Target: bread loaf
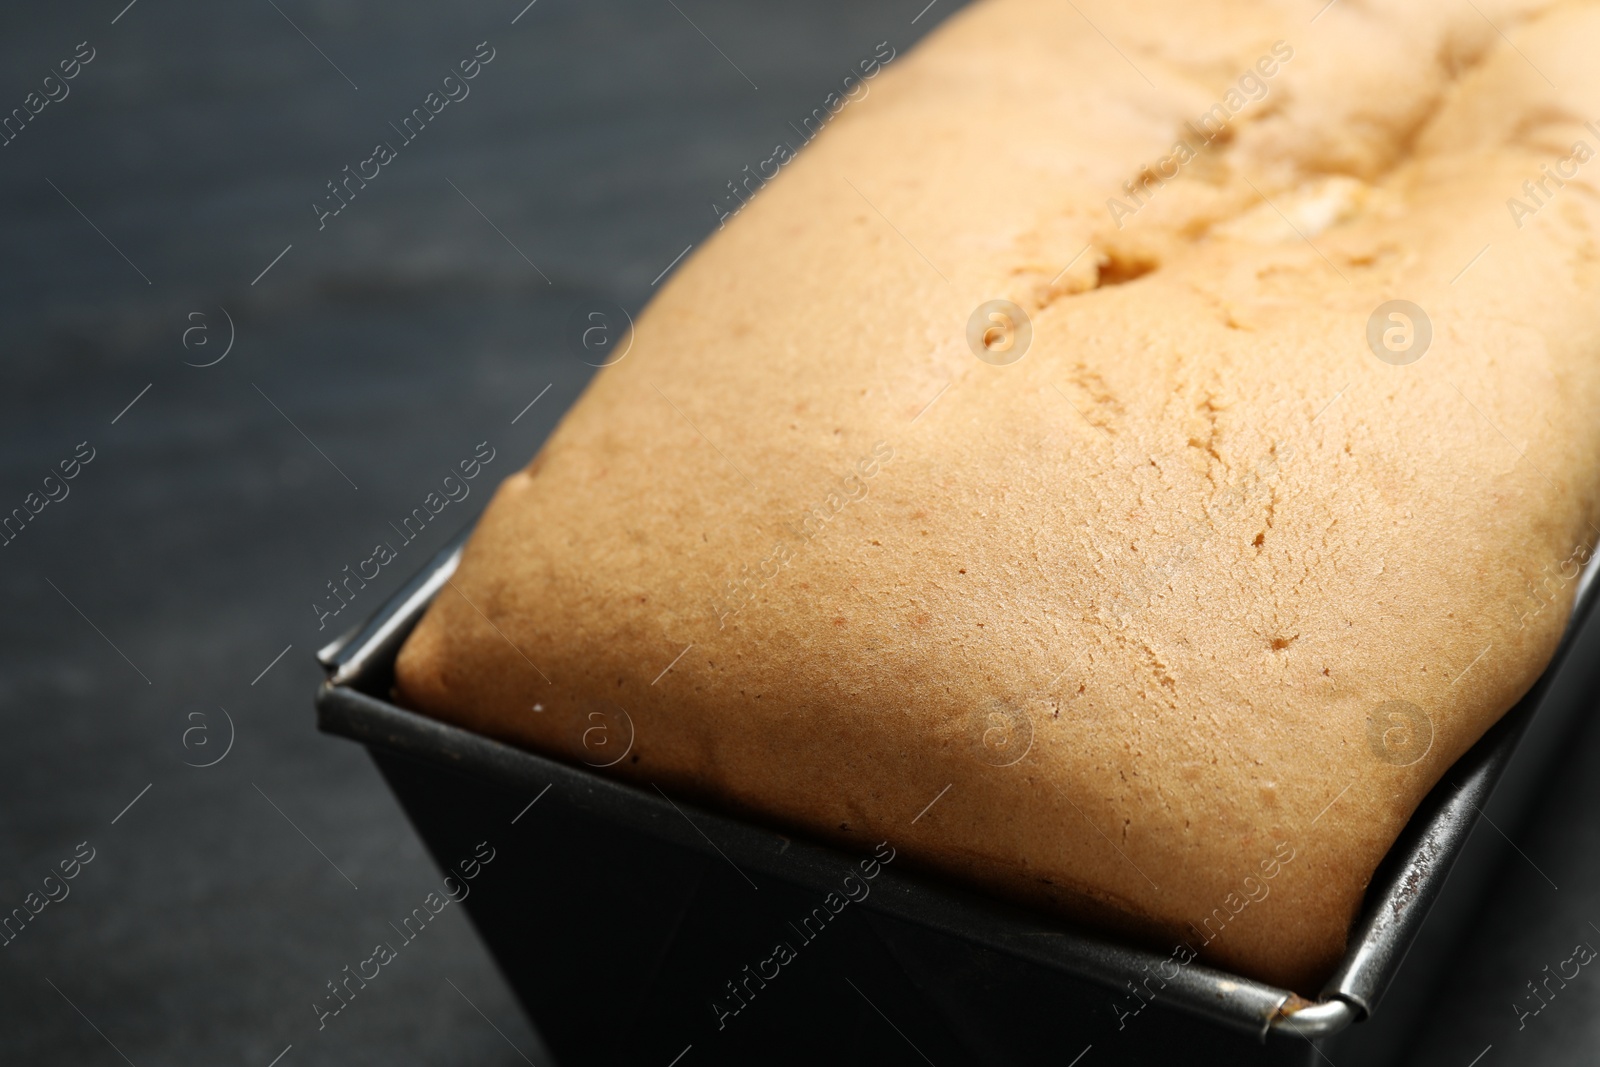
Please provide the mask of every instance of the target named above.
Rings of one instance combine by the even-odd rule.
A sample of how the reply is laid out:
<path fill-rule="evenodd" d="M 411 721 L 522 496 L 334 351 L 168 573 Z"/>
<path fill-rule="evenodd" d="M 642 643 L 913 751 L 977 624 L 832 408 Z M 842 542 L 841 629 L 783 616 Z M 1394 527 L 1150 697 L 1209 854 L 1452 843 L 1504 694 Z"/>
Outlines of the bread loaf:
<path fill-rule="evenodd" d="M 1134 0 L 1125 4 L 982 0 L 888 67 L 691 256 L 639 318 L 630 351 L 602 372 L 528 467 L 505 481 L 397 664 L 398 699 L 428 715 L 852 848 L 890 840 L 906 861 L 1164 949 L 1182 941 L 1207 961 L 1311 994 L 1341 953 L 1368 880 L 1423 795 L 1530 686 L 1553 653 L 1600 522 L 1600 310 L 1597 266 L 1600 6 L 1491 0 L 1294 6 L 1237 0 Z"/>

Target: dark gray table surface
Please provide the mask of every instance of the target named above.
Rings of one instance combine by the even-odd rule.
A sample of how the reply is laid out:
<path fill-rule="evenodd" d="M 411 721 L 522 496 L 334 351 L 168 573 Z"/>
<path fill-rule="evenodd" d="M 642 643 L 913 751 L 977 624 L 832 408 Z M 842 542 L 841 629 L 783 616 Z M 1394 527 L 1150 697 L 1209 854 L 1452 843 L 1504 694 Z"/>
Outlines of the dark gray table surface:
<path fill-rule="evenodd" d="M 0 912 L 16 907 L 85 842 L 95 858 L 0 953 L 0 1064 L 273 1063 L 431 1064 L 548 1062 L 459 908 L 447 911 L 384 979 L 320 1032 L 312 1005 L 328 981 L 437 884 L 439 876 L 361 750 L 313 730 L 314 649 L 380 601 L 484 501 L 490 485 L 530 457 L 592 372 L 562 346 L 563 320 L 582 299 L 642 306 L 659 274 L 715 223 L 708 203 L 882 39 L 903 50 L 957 5 L 943 0 L 916 21 L 922 0 L 876 4 L 634 0 L 375 4 L 347 0 L 105 1 L 0 10 L 0 107 L 15 107 L 86 40 L 95 58 L 0 154 L 0 322 L 0 509 L 19 505 L 83 441 L 95 458 L 1 555 Z M 1590 1063 L 1600 1030 L 1600 981 L 1587 970 L 1519 1031 L 1511 1002 L 1579 939 L 1599 945 L 1598 728 L 1576 743 L 1535 819 L 1510 831 L 1520 845 L 1472 933 L 1413 1062 L 1464 1065 L 1491 1043 L 1483 1063 Z M 312 603 L 482 440 L 498 451 L 485 479 L 322 631 Z M 483 40 L 494 61 L 323 230 L 311 204 Z"/>

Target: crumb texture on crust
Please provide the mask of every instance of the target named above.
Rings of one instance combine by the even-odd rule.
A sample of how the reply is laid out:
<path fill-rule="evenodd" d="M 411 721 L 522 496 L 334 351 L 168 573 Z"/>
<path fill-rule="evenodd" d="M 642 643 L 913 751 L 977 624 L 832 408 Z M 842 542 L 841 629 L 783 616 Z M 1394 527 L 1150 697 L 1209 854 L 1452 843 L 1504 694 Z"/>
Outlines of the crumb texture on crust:
<path fill-rule="evenodd" d="M 1139 0 L 1125 4 L 984 0 L 896 59 L 676 274 L 639 320 L 631 353 L 599 375 L 529 468 L 503 483 L 447 585 L 400 654 L 396 687 L 406 705 L 498 737 L 852 845 L 888 840 L 917 864 L 1169 947 L 1181 939 L 1209 961 L 1313 996 L 1342 949 L 1371 874 L 1428 788 L 1535 680 L 1555 647 L 1596 532 L 1599 161 L 1600 7 L 1526 2 L 1334 4 L 1308 24 L 1305 8 L 1236 0 Z M 1024 309 L 1033 333 L 1024 358 L 1004 366 L 974 358 L 966 333 L 975 308 L 1000 298 Z M 1422 327 L 1374 313 L 1393 299 L 1421 308 L 1432 337 L 1415 363 L 1378 358 L 1388 332 Z"/>

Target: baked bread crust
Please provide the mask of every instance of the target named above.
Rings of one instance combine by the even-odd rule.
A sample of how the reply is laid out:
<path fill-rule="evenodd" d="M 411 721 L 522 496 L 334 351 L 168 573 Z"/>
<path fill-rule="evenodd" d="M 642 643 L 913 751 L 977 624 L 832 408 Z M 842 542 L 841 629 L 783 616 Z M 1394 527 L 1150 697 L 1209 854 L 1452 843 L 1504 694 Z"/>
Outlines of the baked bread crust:
<path fill-rule="evenodd" d="M 613 772 L 862 849 L 887 837 L 910 860 L 1016 898 L 1171 945 L 1178 938 L 1218 965 L 1311 994 L 1338 958 L 1371 874 L 1429 787 L 1534 681 L 1552 654 L 1597 530 L 1597 164 L 1579 165 L 1573 142 L 1600 148 L 1584 103 L 1600 99 L 1600 10 L 1589 4 L 1415 2 L 1374 10 L 1338 3 L 1307 24 L 1305 9 L 1219 0 L 1084 5 L 988 0 L 963 11 L 886 72 L 673 276 L 641 318 L 628 356 L 600 373 L 533 462 L 501 485 L 447 585 L 399 655 L 396 692 L 406 706 L 532 748 Z M 975 358 L 966 334 L 975 307 L 1011 300 L 1032 320 L 1025 358 L 1003 367 Z M 1366 338 L 1374 308 L 1399 298 L 1425 309 L 1432 346 L 1409 366 L 1378 359 Z M 1231 114 L 1210 143 L 1184 126 L 1220 102 Z"/>

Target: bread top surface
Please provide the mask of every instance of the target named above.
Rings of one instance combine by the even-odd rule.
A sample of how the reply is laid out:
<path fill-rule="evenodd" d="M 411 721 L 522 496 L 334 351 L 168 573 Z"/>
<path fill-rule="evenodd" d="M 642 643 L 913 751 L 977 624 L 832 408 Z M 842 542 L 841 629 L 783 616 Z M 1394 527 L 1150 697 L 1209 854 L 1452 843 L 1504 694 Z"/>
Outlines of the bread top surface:
<path fill-rule="evenodd" d="M 1429 787 L 1536 680 L 1556 645 L 1596 532 L 1597 434 L 1596 183 L 1600 146 L 1597 6 L 1444 2 L 1309 10 L 1266 3 L 985 0 L 885 67 L 746 206 L 682 265 L 639 319 L 629 354 L 600 373 L 533 462 L 501 485 L 447 585 L 400 653 L 396 690 L 408 707 L 592 767 L 631 747 L 607 770 L 850 846 L 889 840 L 912 862 L 1166 946 L 1181 938 L 1210 962 L 1311 994 L 1340 955 L 1371 874 Z M 997 298 L 1023 308 L 1033 331 L 1023 359 L 980 361 L 967 341 L 974 309 Z M 1368 321 L 1391 299 L 1421 307 L 1432 334 L 1423 358 L 1402 366 L 1374 355 Z"/>

